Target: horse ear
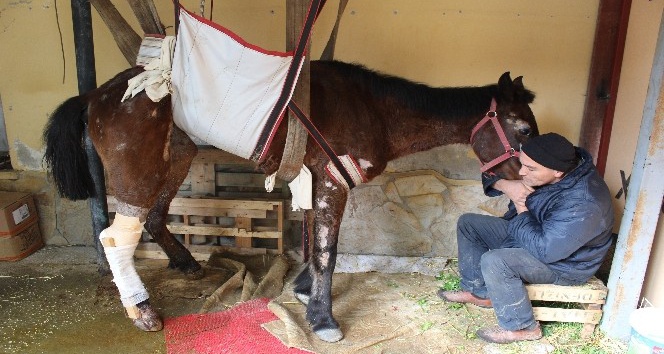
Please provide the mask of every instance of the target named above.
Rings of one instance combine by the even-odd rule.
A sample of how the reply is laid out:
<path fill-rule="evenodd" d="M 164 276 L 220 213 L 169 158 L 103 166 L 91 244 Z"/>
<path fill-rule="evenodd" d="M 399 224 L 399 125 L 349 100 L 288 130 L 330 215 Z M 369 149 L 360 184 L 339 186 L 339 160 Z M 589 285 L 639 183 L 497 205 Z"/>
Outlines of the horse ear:
<path fill-rule="evenodd" d="M 505 72 L 500 78 L 498 82 L 498 89 L 500 97 L 505 101 L 510 102 L 514 99 L 514 85 L 512 80 L 510 76 L 510 72 Z"/>
<path fill-rule="evenodd" d="M 514 99 L 518 102 L 532 103 L 535 97 L 534 93 L 526 88 L 523 84 L 523 76 L 518 76 L 520 77 L 515 78 L 513 82 L 514 92 Z"/>
<path fill-rule="evenodd" d="M 513 81 L 514 86 L 518 89 L 522 90 L 524 89 L 523 80 L 523 76 L 516 77 Z"/>

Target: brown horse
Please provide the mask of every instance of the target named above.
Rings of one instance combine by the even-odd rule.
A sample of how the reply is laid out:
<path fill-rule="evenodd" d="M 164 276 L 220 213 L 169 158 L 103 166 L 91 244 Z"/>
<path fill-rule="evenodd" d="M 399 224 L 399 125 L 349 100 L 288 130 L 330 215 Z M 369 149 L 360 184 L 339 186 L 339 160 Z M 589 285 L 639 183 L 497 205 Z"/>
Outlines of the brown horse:
<path fill-rule="evenodd" d="M 479 87 L 436 88 L 377 73 L 358 65 L 332 61 L 313 61 L 311 65 L 311 120 L 338 155 L 353 155 L 369 180 L 381 174 L 389 161 L 402 156 L 444 145 L 469 142 L 472 129 L 488 112 L 493 98 L 497 104 L 495 112 L 509 145 L 514 146 L 539 133 L 530 105 L 535 95 L 524 87 L 520 77 L 514 80 L 505 72 L 496 84 Z M 142 68 L 132 68 L 123 72 L 93 91 L 66 101 L 53 113 L 44 134 L 47 148 L 45 158 L 60 193 L 70 199 L 84 199 L 94 194 L 81 141 L 83 130 L 87 129 L 106 170 L 108 187 L 127 211 L 146 218 L 145 227 L 170 258 L 170 265 L 190 274 L 198 273 L 201 267 L 165 227 L 169 204 L 187 174 L 191 162 L 197 151 L 196 145 L 173 123 L 170 96 L 155 104 L 143 93 L 125 102 L 119 102 L 127 87 L 127 80 L 140 73 Z M 348 194 L 346 189 L 338 187 L 324 170 L 329 159 L 310 138 L 304 162 L 313 175 L 314 227 L 312 256 L 295 281 L 295 296 L 307 305 L 306 317 L 315 333 L 324 341 L 335 342 L 344 336 L 332 315 L 331 287 L 337 252 L 338 233 Z M 473 149 L 481 161 L 488 162 L 506 150 L 491 124 L 485 124 L 474 133 Z M 263 160 L 256 167 L 268 175 L 277 170 L 286 141 L 286 124 L 281 124 Z M 492 172 L 509 179 L 518 179 L 518 159 L 509 158 L 492 168 Z"/>

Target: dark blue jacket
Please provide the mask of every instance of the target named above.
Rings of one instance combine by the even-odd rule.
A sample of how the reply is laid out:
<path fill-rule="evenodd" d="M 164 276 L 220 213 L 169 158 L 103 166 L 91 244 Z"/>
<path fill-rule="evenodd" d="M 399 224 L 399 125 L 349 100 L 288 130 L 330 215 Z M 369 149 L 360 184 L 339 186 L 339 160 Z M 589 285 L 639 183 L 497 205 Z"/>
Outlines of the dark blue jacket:
<path fill-rule="evenodd" d="M 563 278 L 580 283 L 586 282 L 598 270 L 611 245 L 614 216 L 611 196 L 607 185 L 597 172 L 590 154 L 581 148 L 576 148 L 577 154 L 581 159 L 578 167 L 569 173 L 557 183 L 543 186 L 537 189 L 526 198 L 527 211 L 517 215 L 513 202 L 504 217 L 509 221 L 508 229 L 509 237 L 503 247 L 516 247 L 525 249 Z M 501 193 L 489 186 L 495 182 L 495 178 L 483 178 L 486 193 L 491 196 Z"/>

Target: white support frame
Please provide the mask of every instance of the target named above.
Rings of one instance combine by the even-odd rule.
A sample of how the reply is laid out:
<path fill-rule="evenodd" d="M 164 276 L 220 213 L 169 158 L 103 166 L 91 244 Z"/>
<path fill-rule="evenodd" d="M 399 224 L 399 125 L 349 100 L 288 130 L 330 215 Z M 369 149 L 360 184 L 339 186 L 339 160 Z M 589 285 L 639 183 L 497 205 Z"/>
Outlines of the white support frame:
<path fill-rule="evenodd" d="M 638 140 L 624 213 L 620 227 L 616 249 L 607 286 L 609 290 L 601 327 L 609 336 L 628 341 L 630 335 L 629 316 L 637 308 L 650 256 L 653 241 L 661 211 L 664 189 L 662 181 L 662 171 L 664 171 L 664 91 L 662 87 L 664 80 L 664 13 L 663 11 L 655 54 Z"/>

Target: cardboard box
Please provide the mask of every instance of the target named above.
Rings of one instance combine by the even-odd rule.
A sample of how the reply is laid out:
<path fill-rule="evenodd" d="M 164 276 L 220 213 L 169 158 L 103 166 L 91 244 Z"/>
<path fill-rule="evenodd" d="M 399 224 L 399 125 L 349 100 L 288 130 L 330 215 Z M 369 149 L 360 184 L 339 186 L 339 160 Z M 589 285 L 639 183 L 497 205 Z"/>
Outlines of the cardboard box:
<path fill-rule="evenodd" d="M 7 237 L 5 236 L 0 236 L 0 261 L 16 261 L 24 258 L 44 246 L 41 235 L 38 222 L 34 221 L 31 225 L 17 235 Z"/>
<path fill-rule="evenodd" d="M 43 241 L 40 233 L 38 221 L 38 216 L 32 195 L 28 193 L 0 191 L 0 260 L 20 260 L 43 246 Z"/>

